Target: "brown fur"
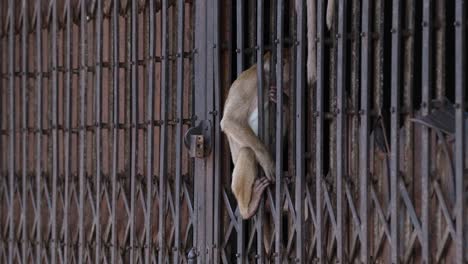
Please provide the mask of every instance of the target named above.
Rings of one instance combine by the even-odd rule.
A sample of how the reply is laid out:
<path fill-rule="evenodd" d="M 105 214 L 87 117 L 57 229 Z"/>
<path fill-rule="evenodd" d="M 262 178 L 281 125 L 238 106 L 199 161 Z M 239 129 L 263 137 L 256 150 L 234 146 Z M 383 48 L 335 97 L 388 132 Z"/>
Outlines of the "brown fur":
<path fill-rule="evenodd" d="M 257 64 L 253 66 L 241 73 L 231 86 L 224 108 L 224 114 L 220 124 L 222 130 L 227 136 L 234 165 L 231 188 L 237 200 L 241 216 L 245 219 L 252 217 L 258 208 L 261 196 L 266 188 L 275 178 L 275 163 L 272 158 L 266 147 L 255 134 L 248 122 L 250 116 L 257 108 Z M 286 89 L 289 77 L 289 66 L 288 62 L 289 53 L 285 49 L 283 63 L 285 86 Z M 270 57 L 268 53 L 264 56 L 264 77 L 268 76 L 270 69 Z M 265 174 L 265 178 L 256 178 L 257 173 L 256 162 L 260 164 Z M 270 91 L 276 91 L 276 88 L 272 86 Z"/>

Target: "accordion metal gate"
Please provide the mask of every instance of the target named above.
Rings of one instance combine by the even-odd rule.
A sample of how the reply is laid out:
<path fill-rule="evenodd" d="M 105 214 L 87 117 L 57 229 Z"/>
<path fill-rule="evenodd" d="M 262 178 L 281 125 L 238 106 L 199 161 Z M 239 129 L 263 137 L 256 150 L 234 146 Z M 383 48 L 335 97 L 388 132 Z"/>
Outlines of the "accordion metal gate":
<path fill-rule="evenodd" d="M 466 73 L 468 19 L 466 1 L 423 0 L 247 1 L 155 0 L 6 0 L 0 2 L 0 263 L 431 263 L 468 263 L 468 120 Z M 271 76 L 264 76 L 263 67 L 257 67 L 259 106 L 269 100 L 262 93 L 268 83 L 276 83 L 278 106 L 259 107 L 259 137 L 268 145 L 276 160 L 276 181 L 267 190 L 257 214 L 250 221 L 242 221 L 230 188 L 232 167 L 228 145 L 219 125 L 228 88 L 239 74 L 253 64 L 263 65 L 265 52 L 271 52 L 274 64 Z M 291 64 L 289 75 L 284 78 L 283 60 Z"/>

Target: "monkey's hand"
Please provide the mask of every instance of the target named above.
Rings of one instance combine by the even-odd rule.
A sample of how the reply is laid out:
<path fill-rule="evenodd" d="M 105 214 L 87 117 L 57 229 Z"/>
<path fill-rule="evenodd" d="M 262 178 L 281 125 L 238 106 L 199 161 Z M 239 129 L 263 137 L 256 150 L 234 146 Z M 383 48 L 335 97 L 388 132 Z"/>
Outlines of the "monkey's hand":
<path fill-rule="evenodd" d="M 277 102 L 277 90 L 276 86 L 272 85 L 269 89 L 269 100 L 274 103 L 276 104 Z M 289 106 L 289 97 L 286 92 L 283 91 L 283 104 L 285 107 Z"/>

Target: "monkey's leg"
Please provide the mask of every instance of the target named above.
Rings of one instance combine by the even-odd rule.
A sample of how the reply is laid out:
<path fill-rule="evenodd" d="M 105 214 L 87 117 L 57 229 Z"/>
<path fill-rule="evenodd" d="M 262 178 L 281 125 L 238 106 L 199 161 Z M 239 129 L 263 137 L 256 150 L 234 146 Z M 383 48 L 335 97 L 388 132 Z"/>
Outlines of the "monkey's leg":
<path fill-rule="evenodd" d="M 255 180 L 256 174 L 256 170 L 255 157 L 254 153 L 249 147 L 244 147 L 239 150 L 238 157 L 233 170 L 231 187 L 234 194 L 238 203 L 240 213 L 243 217 L 247 216 L 249 204 L 252 196 L 252 190 L 253 184 Z"/>
<path fill-rule="evenodd" d="M 264 190 L 269 183 L 268 179 L 264 178 L 255 180 L 257 171 L 254 152 L 249 147 L 240 148 L 237 161 L 234 168 L 232 183 L 231 187 L 238 203 L 241 216 L 245 219 L 247 219 L 254 215 L 258 207 L 261 196 Z"/>
<path fill-rule="evenodd" d="M 241 146 L 248 147 L 253 151 L 257 160 L 265 172 L 265 176 L 271 181 L 275 180 L 274 179 L 275 169 L 274 162 L 265 146 L 254 133 L 252 129 L 248 125 L 240 123 L 234 120 L 224 117 L 221 123 L 221 127 L 225 134 L 232 138 L 235 141 Z M 240 151 L 238 156 L 241 156 Z M 256 159 L 252 159 L 253 162 Z"/>

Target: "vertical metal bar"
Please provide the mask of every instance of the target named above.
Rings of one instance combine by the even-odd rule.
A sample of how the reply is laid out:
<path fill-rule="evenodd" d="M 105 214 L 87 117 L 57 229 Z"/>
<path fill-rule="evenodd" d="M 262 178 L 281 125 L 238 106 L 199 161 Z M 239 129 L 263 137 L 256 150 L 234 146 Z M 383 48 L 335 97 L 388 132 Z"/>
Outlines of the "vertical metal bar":
<path fill-rule="evenodd" d="M 317 32 L 318 36 L 317 41 L 317 77 L 316 114 L 315 112 L 316 120 L 316 139 L 315 143 L 316 155 L 315 159 L 316 163 L 316 179 L 315 183 L 316 189 L 316 213 L 315 213 L 317 222 L 316 231 L 317 258 L 319 263 L 324 263 L 323 243 L 322 224 L 322 188 L 323 158 L 323 149 L 324 111 L 324 91 L 325 85 L 324 81 L 325 61 L 325 41 L 324 43 L 325 34 L 324 11 L 325 13 L 324 1 L 318 1 L 317 6 Z"/>
<path fill-rule="evenodd" d="M 466 42 L 465 38 L 466 30 L 466 8 L 465 1 L 461 0 L 457 0 L 455 6 L 455 92 L 455 106 L 456 110 L 455 117 L 456 122 L 455 127 L 455 137 L 456 141 L 455 154 L 456 193 L 456 203 L 457 207 L 456 216 L 456 236 L 455 240 L 456 248 L 456 263 L 463 263 L 465 245 L 464 241 L 465 207 L 466 202 L 464 198 L 465 193 L 464 190 L 465 183 L 464 166 L 466 141 L 466 130 L 464 114 L 465 116 L 465 98 L 467 86 L 466 81 Z"/>
<path fill-rule="evenodd" d="M 276 256 L 275 263 L 279 264 L 283 262 L 282 241 L 282 201 L 283 195 L 282 196 L 283 163 L 283 107 L 283 69 L 282 65 L 283 57 L 283 50 L 282 52 L 283 44 L 283 0 L 277 0 L 277 14 L 276 25 L 277 29 L 276 36 L 276 52 L 277 56 L 276 67 L 277 102 L 276 113 L 276 174 L 275 197 L 276 214 L 275 219 L 275 245 Z"/>
<path fill-rule="evenodd" d="M 361 256 L 362 263 L 369 263 L 369 259 L 368 226 L 368 186 L 369 164 L 369 108 L 370 79 L 370 66 L 371 50 L 370 46 L 372 0 L 364 0 L 362 4 L 361 41 L 361 104 L 360 111 L 359 152 L 360 195 L 360 219 L 361 223 L 360 230 Z"/>
<path fill-rule="evenodd" d="M 430 100 L 431 102 L 430 92 L 432 85 L 432 31 L 433 27 L 432 12 L 432 0 L 427 0 L 423 2 L 422 43 L 422 91 L 422 101 L 421 110 L 423 115 L 426 115 L 430 113 Z M 421 214 L 422 234 L 420 244 L 421 242 L 422 258 L 423 262 L 429 263 L 429 236 L 428 232 L 429 202 L 429 162 L 430 156 L 429 131 L 426 126 L 422 126 L 421 139 L 422 139 L 421 148 Z"/>
<path fill-rule="evenodd" d="M 118 192 L 117 187 L 117 170 L 118 156 L 117 154 L 119 149 L 118 144 L 119 133 L 118 129 L 119 117 L 119 34 L 119 20 L 118 14 L 120 5 L 118 0 L 113 0 L 112 25 L 112 60 L 113 58 L 112 69 L 113 102 L 112 119 L 113 117 L 112 134 L 112 195 L 111 230 L 111 263 L 117 263 L 117 251 L 118 247 L 117 242 L 116 218 L 117 204 L 117 196 Z"/>
<path fill-rule="evenodd" d="M 57 194 L 58 160 L 58 144 L 57 135 L 58 131 L 57 127 L 58 117 L 58 101 L 58 96 L 57 55 L 57 5 L 56 0 L 52 1 L 52 25 L 51 54 L 52 76 L 52 120 L 52 202 L 51 225 L 51 241 L 50 245 L 51 263 L 55 264 L 57 252 L 57 223 L 56 219 L 57 215 Z"/>
<path fill-rule="evenodd" d="M 264 49 L 263 41 L 264 27 L 264 0 L 257 0 L 257 93 L 258 125 L 258 135 L 263 142 L 265 142 L 265 128 L 264 99 L 264 73 L 263 69 L 264 65 L 263 57 Z M 265 263 L 263 233 L 264 204 L 264 199 L 262 198 L 259 209 L 257 213 L 256 220 L 257 238 L 257 264 Z M 262 170 L 258 170 L 258 177 L 262 177 Z M 270 62 L 271 65 L 271 59 Z"/>
<path fill-rule="evenodd" d="M 36 84 L 37 88 L 36 96 L 37 96 L 37 111 L 36 150 L 36 209 L 36 263 L 40 263 L 42 259 L 41 256 L 42 236 L 41 232 L 42 220 L 41 212 L 42 204 L 41 205 L 42 197 L 41 193 L 42 189 L 41 183 L 42 173 L 42 143 L 41 139 L 42 135 L 42 79 L 43 75 L 42 68 L 42 38 L 41 34 L 42 26 L 42 16 L 40 15 L 42 11 L 42 0 L 36 0 L 36 15 L 37 19 L 36 24 L 37 68 Z"/>
<path fill-rule="evenodd" d="M 244 26 L 244 5 L 243 0 L 237 0 L 236 3 L 236 35 L 237 45 L 236 49 L 237 57 L 237 75 L 239 75 L 244 69 L 244 36 L 243 32 Z"/>
<path fill-rule="evenodd" d="M 404 117 L 404 132 L 402 135 L 401 141 L 406 143 L 402 147 L 401 153 L 404 157 L 400 166 L 404 172 L 403 176 L 408 188 L 413 190 L 416 185 L 421 185 L 420 181 L 422 178 L 418 172 L 418 177 L 414 177 L 415 162 L 414 157 L 414 125 L 411 119 L 414 111 L 414 85 L 415 81 L 414 74 L 414 63 L 415 59 L 414 52 L 414 34 L 410 34 L 402 40 L 402 55 L 403 57 L 402 62 L 404 69 L 402 75 L 402 84 L 403 88 L 402 101 L 402 106 L 408 114 Z M 404 31 L 414 32 L 415 26 L 415 4 L 413 0 L 409 0 L 404 3 L 402 16 L 405 16 L 405 21 L 403 25 Z M 404 232 L 406 236 L 405 239 L 410 239 L 411 232 L 407 232 L 406 230 L 411 230 L 412 228 L 409 218 L 406 218 L 406 222 L 404 226 L 405 230 Z M 419 199 L 415 199 L 415 206 L 421 208 L 423 202 Z"/>
<path fill-rule="evenodd" d="M 337 131 L 336 152 L 337 172 L 336 187 L 337 225 L 336 235 L 337 243 L 337 258 L 340 263 L 345 262 L 344 249 L 344 238 L 343 199 L 343 177 L 345 166 L 345 143 L 344 139 L 346 112 L 345 106 L 346 88 L 346 55 L 346 38 L 347 30 L 346 26 L 347 22 L 347 0 L 339 1 L 338 12 L 338 28 L 337 43 L 338 47 L 337 52 L 337 122 L 336 127 Z"/>
<path fill-rule="evenodd" d="M 151 221 L 152 217 L 151 213 L 152 205 L 152 192 L 153 162 L 153 145 L 154 129 L 153 123 L 154 115 L 153 117 L 154 105 L 153 106 L 154 99 L 154 73 L 155 51 L 154 35 L 155 29 L 155 16 L 154 1 L 149 1 L 149 18 L 148 22 L 149 38 L 148 50 L 149 48 L 147 75 L 148 73 L 147 116 L 147 171 L 146 208 L 147 212 L 145 220 L 146 239 L 145 256 L 145 263 L 149 264 L 153 261 L 151 260 L 152 242 L 152 236 Z M 177 221 L 175 225 L 177 229 L 179 225 Z"/>
<path fill-rule="evenodd" d="M 176 128 L 176 174 L 175 197 L 175 245 L 176 251 L 174 257 L 174 263 L 180 263 L 179 259 L 181 251 L 181 242 L 180 231 L 181 218 L 180 209 L 181 203 L 180 198 L 182 174 L 182 139 L 183 117 L 183 106 L 184 102 L 183 98 L 184 84 L 184 75 L 183 70 L 184 62 L 184 58 L 183 54 L 184 48 L 184 0 L 178 0 L 178 7 L 177 48 L 177 118 L 178 120 Z"/>
<path fill-rule="evenodd" d="M 159 187 L 159 231 L 159 263 L 163 263 L 165 259 L 166 249 L 166 243 L 165 238 L 166 234 L 165 229 L 165 217 L 167 193 L 166 194 L 167 171 L 167 138 L 168 100 L 169 93 L 168 88 L 168 34 L 167 30 L 168 24 L 168 15 L 167 11 L 168 5 L 168 0 L 162 0 L 162 47 L 161 84 L 161 116 L 162 122 L 160 136 L 160 150 L 159 154 L 160 158 Z"/>
<path fill-rule="evenodd" d="M 289 65 L 289 70 L 284 72 L 286 73 L 285 78 L 290 83 L 286 83 L 290 87 L 289 97 L 289 103 L 286 103 L 283 109 L 284 111 L 287 107 L 289 109 L 285 118 L 284 130 L 291 128 L 295 131 L 296 112 L 296 88 L 297 82 L 296 77 L 297 71 L 296 48 L 298 44 L 297 35 L 297 19 L 295 10 L 296 4 L 293 0 L 286 4 L 285 10 L 288 12 L 284 16 L 286 17 L 285 21 L 290 21 L 286 23 L 287 27 L 284 32 L 291 32 L 290 34 L 286 33 L 286 38 L 290 38 L 292 45 L 287 48 L 289 52 L 286 56 L 285 60 L 290 62 Z M 285 151 L 287 165 L 286 165 L 290 179 L 292 179 L 295 174 L 296 169 L 295 166 L 296 156 L 295 143 L 295 133 L 294 132 L 285 137 L 286 142 L 286 153 Z M 291 214 L 288 220 L 288 225 L 293 225 L 294 227 L 287 231 L 286 236 L 289 236 L 293 234 L 295 229 L 295 222 L 290 221 L 295 217 Z M 285 192 L 290 193 L 290 189 L 294 184 L 291 182 L 285 181 Z M 291 252 L 286 249 L 286 254 L 288 258 L 292 258 Z M 294 204 L 292 196 L 290 202 Z M 291 206 L 295 209 L 295 204 Z M 288 89 L 287 85 L 285 89 Z"/>
<path fill-rule="evenodd" d="M 202 120 L 206 118 L 207 92 L 206 86 L 207 86 L 206 76 L 207 72 L 206 64 L 208 63 L 206 56 L 207 48 L 206 38 L 207 26 L 207 20 L 206 16 L 207 8 L 207 3 L 204 1 L 199 1 L 195 7 L 195 46 L 196 54 L 194 63 L 199 66 L 194 68 L 194 72 L 195 84 L 193 94 L 193 103 L 195 116 Z M 206 242 L 206 234 L 205 230 L 207 229 L 205 218 L 206 202 L 206 178 L 207 166 L 205 160 L 195 160 L 194 163 L 194 189 L 197 190 L 194 195 L 195 205 L 195 210 L 194 215 L 195 219 L 194 246 L 198 255 L 198 259 L 199 263 L 206 263 L 206 254 L 201 254 L 204 250 Z"/>
<path fill-rule="evenodd" d="M 69 198 L 69 182 L 70 174 L 71 166 L 70 168 L 71 144 L 71 88 L 72 90 L 71 83 L 71 59 L 71 45 L 72 41 L 71 34 L 71 26 L 72 14 L 70 0 L 66 0 L 66 8 L 67 12 L 66 21 L 66 40 L 64 53 L 66 57 L 65 62 L 66 73 L 65 76 L 65 85 L 66 93 L 65 98 L 66 101 L 65 106 L 65 126 L 64 153 L 65 165 L 64 163 L 65 174 L 64 217 L 64 224 L 68 226 Z M 64 228 L 64 261 L 68 263 L 69 239 L 68 241 L 69 233 L 69 228 Z"/>
<path fill-rule="evenodd" d="M 349 158 L 345 162 L 346 173 L 350 176 L 346 183 L 345 188 L 348 183 L 352 183 L 356 188 L 353 193 L 359 196 L 359 125 L 360 125 L 358 112 L 359 114 L 360 78 L 360 72 L 361 66 L 360 53 L 361 45 L 360 38 L 362 14 L 361 9 L 361 1 L 350 1 L 349 15 L 348 15 L 351 26 L 348 29 L 354 37 L 349 45 L 348 51 L 349 57 L 348 63 L 350 70 L 348 80 L 350 80 L 350 86 L 348 96 L 344 99 L 349 101 L 346 104 L 346 108 L 351 110 L 355 114 L 347 116 L 347 130 L 349 131 L 345 137 L 345 141 L 347 141 L 347 149 Z M 350 223 L 347 225 L 353 232 L 353 240 L 350 240 L 348 244 L 350 250 L 358 249 L 356 242 L 355 244 L 354 236 L 357 235 L 357 242 L 359 239 L 360 227 Z M 359 213 L 359 204 L 355 204 L 358 206 L 356 213 Z M 348 198 L 344 198 L 346 202 Z M 360 259 L 358 255 L 356 259 Z"/>
<path fill-rule="evenodd" d="M 14 213 L 15 179 L 15 126 L 15 55 L 15 46 L 14 41 L 15 35 L 14 31 L 15 27 L 15 6 L 13 0 L 9 0 L 8 4 L 10 15 L 8 41 L 8 68 L 9 76 L 8 75 L 9 83 L 9 111 L 9 146 L 8 150 L 9 154 L 9 189 L 10 193 L 9 197 L 10 201 L 9 214 L 9 232 L 8 255 L 8 259 L 10 263 L 14 263 L 15 236 Z"/>
<path fill-rule="evenodd" d="M 295 148 L 296 152 L 295 198 L 296 224 L 296 262 L 301 263 L 306 263 L 305 254 L 304 231 L 305 233 L 304 218 L 304 202 L 305 170 L 305 156 L 304 158 L 305 148 L 304 144 L 305 140 L 304 132 L 305 130 L 305 91 L 304 68 L 305 49 L 307 45 L 305 34 L 305 24 L 306 16 L 304 16 L 305 5 L 305 1 L 300 0 L 296 0 L 297 11 L 297 25 L 296 68 L 296 106 L 295 113 L 296 144 Z"/>
<path fill-rule="evenodd" d="M 399 93 L 400 87 L 401 43 L 401 0 L 397 0 L 392 2 L 392 23 L 391 68 L 391 154 L 390 167 L 391 178 L 390 182 L 391 202 L 391 259 L 392 263 L 399 263 L 399 230 L 398 226 L 399 212 L 399 194 L 398 189 L 399 167 L 399 142 L 398 142 L 400 103 Z"/>
<path fill-rule="evenodd" d="M 205 209 L 205 222 L 207 227 L 205 232 L 206 238 L 206 246 L 201 250 L 205 250 L 206 254 L 206 263 L 213 263 L 212 250 L 214 223 L 214 186 L 216 181 L 214 173 L 215 173 L 215 169 L 214 158 L 217 154 L 215 149 L 206 160 L 206 179 L 205 183 L 206 187 L 205 192 L 206 192 Z M 206 104 L 205 115 L 207 120 L 214 124 L 212 132 L 215 132 L 215 128 L 220 124 L 215 122 L 213 114 L 214 106 L 215 89 L 214 86 L 214 52 L 213 45 L 215 44 L 214 39 L 214 30 L 211 29 L 206 31 L 206 57 L 207 61 L 206 83 L 205 90 L 206 88 Z M 210 5 L 207 5 L 206 14 L 207 25 L 212 25 L 215 21 L 214 17 L 215 12 L 213 0 Z M 214 137 L 216 141 L 218 136 L 216 133 Z M 214 147 L 216 150 L 216 143 L 215 141 Z"/>
<path fill-rule="evenodd" d="M 27 72 L 28 74 L 28 33 L 29 27 L 28 6 L 26 1 L 22 1 L 22 41 L 21 46 L 22 54 L 21 52 L 22 68 L 21 80 L 22 92 L 22 205 L 22 216 L 23 220 L 22 233 L 22 262 L 26 264 L 28 255 L 28 228 L 26 219 L 28 219 L 27 208 L 27 187 L 28 149 L 28 134 L 27 130 L 28 124 L 28 91 L 27 83 L 28 79 Z"/>
<path fill-rule="evenodd" d="M 137 250 L 135 246 L 136 239 L 135 232 L 135 189 L 137 173 L 136 163 L 137 141 L 137 128 L 138 106 L 137 108 L 138 100 L 138 72 L 137 39 L 138 35 L 137 32 L 138 28 L 137 23 L 138 1 L 131 1 L 131 24 L 130 47 L 131 87 L 131 115 L 130 144 L 130 175 L 131 179 L 130 194 L 130 214 L 129 218 L 130 222 L 130 263 L 136 263 L 135 254 Z"/>
<path fill-rule="evenodd" d="M 102 14 L 102 0 L 97 0 L 97 7 L 96 14 L 97 20 L 95 20 L 96 26 L 96 51 L 95 58 L 96 62 L 95 81 L 95 125 L 96 129 L 95 133 L 96 159 L 96 194 L 95 233 L 96 240 L 95 243 L 96 247 L 95 258 L 95 263 L 100 263 L 101 256 L 101 225 L 100 221 L 101 193 L 101 111 L 102 77 L 102 25 L 103 21 Z"/>
<path fill-rule="evenodd" d="M 221 225 L 220 200 L 222 179 L 221 174 L 221 157 L 222 153 L 221 151 L 222 137 L 220 127 L 220 120 L 222 111 L 221 106 L 222 90 L 220 76 L 220 29 L 219 25 L 220 21 L 220 0 L 215 0 L 213 7 L 213 24 L 215 25 L 214 29 L 213 44 L 213 57 L 214 99 L 213 112 L 215 140 L 213 162 L 214 160 L 214 179 L 213 210 L 214 214 L 213 229 L 213 241 L 212 245 L 213 251 L 212 263 L 220 263 L 220 254 L 219 247 L 220 243 Z"/>
<path fill-rule="evenodd" d="M 373 90 L 373 108 L 378 109 L 382 109 L 383 105 L 383 83 L 382 81 L 384 77 L 384 47 L 385 41 L 384 37 L 374 39 L 373 44 L 374 49 L 373 54 L 373 64 L 375 68 L 375 73 L 376 73 L 373 77 L 373 81 L 372 85 L 374 89 Z M 374 6 L 373 10 L 374 16 L 372 20 L 373 24 L 371 27 L 375 28 L 380 36 L 384 36 L 385 32 L 385 24 L 386 10 L 384 0 L 377 0 L 373 2 Z"/>
<path fill-rule="evenodd" d="M 204 207 L 205 205 L 205 212 L 211 212 L 205 215 L 205 224 L 207 228 L 205 230 L 206 243 L 204 248 L 202 248 L 206 253 L 205 263 L 213 263 L 211 251 L 213 239 L 214 224 L 213 220 L 214 214 L 214 189 L 215 181 L 214 176 L 215 169 L 214 158 L 217 154 L 215 149 L 206 160 L 206 169 L 205 194 L 206 192 Z M 214 106 L 214 98 L 215 94 L 214 85 L 214 59 L 213 55 L 214 35 L 215 30 L 210 29 L 206 31 L 206 65 L 207 69 L 206 74 L 206 83 L 205 87 L 206 93 L 206 106 L 205 115 L 207 120 L 214 124 L 212 132 L 215 132 L 215 128 L 219 123 L 215 123 L 213 114 Z M 214 0 L 211 5 L 207 5 L 206 16 L 207 25 L 211 25 L 215 22 L 214 15 Z M 219 136 L 214 133 L 214 140 Z M 216 141 L 213 146 L 216 150 Z"/>
<path fill-rule="evenodd" d="M 237 45 L 236 49 L 237 55 L 237 77 L 241 74 L 244 69 L 244 12 L 245 14 L 244 8 L 244 4 L 243 0 L 236 0 L 236 35 Z M 245 224 L 241 216 L 239 214 L 237 217 L 238 232 L 237 235 L 237 255 L 238 253 L 237 263 L 242 264 L 240 263 L 245 263 L 245 251 L 244 247 L 245 243 Z"/>
<path fill-rule="evenodd" d="M 84 209 L 85 187 L 85 141 L 86 111 L 86 94 L 87 78 L 86 51 L 87 40 L 86 42 L 87 10 L 86 1 L 81 1 L 80 11 L 81 15 L 80 20 L 80 81 L 80 118 L 79 141 L 79 199 L 78 203 L 79 211 L 78 227 L 79 233 L 78 260 L 79 264 L 84 262 L 85 235 L 84 224 Z"/>

